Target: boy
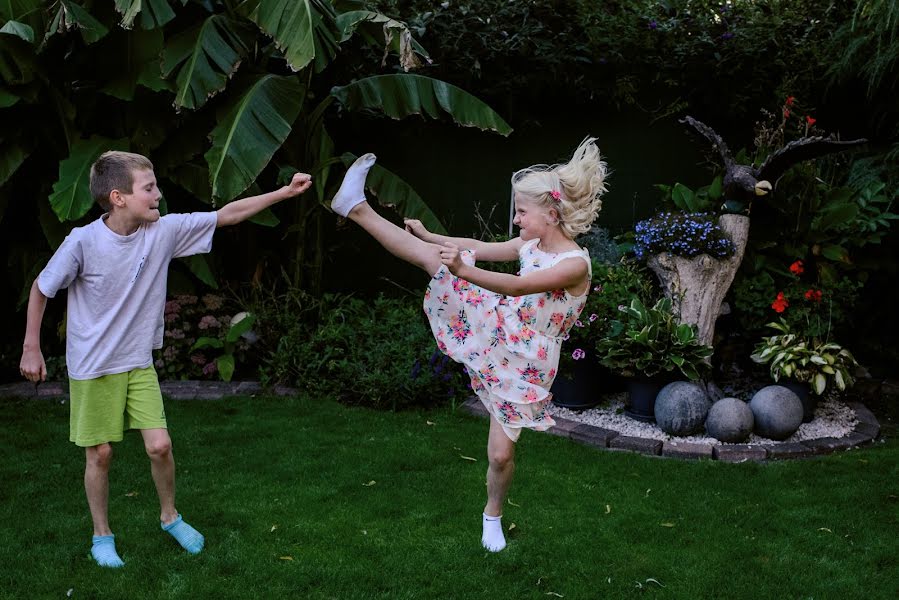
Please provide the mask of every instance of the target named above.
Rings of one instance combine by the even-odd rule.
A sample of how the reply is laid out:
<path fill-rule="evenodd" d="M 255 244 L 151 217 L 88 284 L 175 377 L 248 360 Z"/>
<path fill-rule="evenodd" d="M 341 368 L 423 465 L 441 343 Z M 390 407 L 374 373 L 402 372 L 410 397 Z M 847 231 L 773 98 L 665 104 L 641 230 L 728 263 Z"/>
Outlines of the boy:
<path fill-rule="evenodd" d="M 46 379 L 46 367 L 40 348 L 40 327 L 47 299 L 67 287 L 67 364 L 70 380 L 70 441 L 86 449 L 85 488 L 93 523 L 92 556 L 102 567 L 120 567 L 124 564 L 117 553 L 108 520 L 108 476 L 112 455 L 111 442 L 121 441 L 125 429 L 139 429 L 142 435 L 161 507 L 160 520 L 162 529 L 172 535 L 186 551 L 195 554 L 203 550 L 204 537 L 184 521 L 175 508 L 174 462 L 158 380 L 153 364 L 152 350 L 162 346 L 168 263 L 174 258 L 209 252 L 215 228 L 240 223 L 274 203 L 304 193 L 311 185 L 311 176 L 298 172 L 289 184 L 276 191 L 232 202 L 215 212 L 160 215 L 158 208 L 161 194 L 157 186 L 152 163 L 142 155 L 115 151 L 104 153 L 90 168 L 90 193 L 107 213 L 88 225 L 73 229 L 32 285 L 27 312 L 27 323 L 20 372 L 34 383 Z"/>

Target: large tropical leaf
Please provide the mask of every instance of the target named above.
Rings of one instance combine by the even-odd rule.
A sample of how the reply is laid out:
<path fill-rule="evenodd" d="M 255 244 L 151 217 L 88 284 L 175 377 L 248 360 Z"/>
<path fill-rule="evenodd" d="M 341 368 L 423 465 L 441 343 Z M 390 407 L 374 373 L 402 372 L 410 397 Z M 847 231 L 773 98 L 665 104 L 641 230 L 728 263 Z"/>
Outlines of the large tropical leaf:
<path fill-rule="evenodd" d="M 70 0 L 60 0 L 50 25 L 45 36 L 45 41 L 57 33 L 63 33 L 75 29 L 79 31 L 85 43 L 91 44 L 105 37 L 109 30 L 82 7 Z"/>
<path fill-rule="evenodd" d="M 0 186 L 2 186 L 15 172 L 29 155 L 33 149 L 17 140 L 2 140 L 2 146 L 0 146 Z"/>
<path fill-rule="evenodd" d="M 53 186 L 53 193 L 49 196 L 50 203 L 59 220 L 64 221 L 75 220 L 85 215 L 92 206 L 94 201 L 89 191 L 89 174 L 91 165 L 101 153 L 107 150 L 128 150 L 128 139 L 113 140 L 96 136 L 86 140 L 78 140 L 72 145 L 69 157 L 59 163 L 59 179 Z"/>
<path fill-rule="evenodd" d="M 164 25 L 176 16 L 166 0 L 115 0 L 115 6 L 117 11 L 122 14 L 121 26 L 126 29 L 132 29 L 135 18 L 139 16 L 142 29 L 152 29 Z"/>
<path fill-rule="evenodd" d="M 163 63 L 163 74 L 167 79 L 176 74 L 177 93 L 174 102 L 176 107 L 194 109 L 201 107 L 210 98 L 224 89 L 228 80 L 236 71 L 241 61 L 247 55 L 247 47 L 235 29 L 239 26 L 225 15 L 212 15 L 197 26 L 176 36 L 166 44 Z"/>
<path fill-rule="evenodd" d="M 204 283 L 215 289 L 219 287 L 212 269 L 209 264 L 204 255 L 200 254 L 181 258 L 179 260 L 188 267 L 193 274 Z"/>
<path fill-rule="evenodd" d="M 342 87 L 335 87 L 331 93 L 345 106 L 351 110 L 365 109 L 382 112 L 391 118 L 400 119 L 415 114 L 437 118 L 447 114 L 457 123 L 463 126 L 495 131 L 507 137 L 513 129 L 485 103 L 462 89 L 442 81 L 423 76 L 406 74 L 376 76 L 362 79 Z"/>
<path fill-rule="evenodd" d="M 268 163 L 275 152 L 288 136 L 303 104 L 304 89 L 295 76 L 284 76 L 266 75 L 255 81 L 249 89 L 235 100 L 211 134 L 212 146 L 205 156 L 208 165 L 213 200 L 227 203 L 246 189 Z"/>
<path fill-rule="evenodd" d="M 7 21 L 0 29 L 0 33 L 3 33 L 17 36 L 27 42 L 32 43 L 34 42 L 34 31 L 29 25 L 16 21 Z"/>
<path fill-rule="evenodd" d="M 364 27 L 369 38 L 374 41 L 376 32 L 380 32 L 385 45 L 384 56 L 382 60 L 382 67 L 386 64 L 387 55 L 391 49 L 399 56 L 401 66 L 407 71 L 420 67 L 422 63 L 417 54 L 430 61 L 427 51 L 412 37 L 411 32 L 406 24 L 377 12 L 362 10 L 341 13 L 337 19 L 337 25 L 341 33 L 341 42 L 348 40 L 358 28 Z"/>
<path fill-rule="evenodd" d="M 366 187 L 377 196 L 381 204 L 393 208 L 401 216 L 420 220 L 429 231 L 446 235 L 446 229 L 439 220 L 412 187 L 399 177 L 376 163 L 370 171 L 366 180 Z M 348 166 L 354 162 L 357 157 L 350 153 L 346 153 L 341 156 L 341 160 Z"/>
<path fill-rule="evenodd" d="M 16 104 L 20 100 L 20 96 L 16 94 L 10 92 L 6 89 L 0 86 L 0 109 L 10 107 Z"/>
<path fill-rule="evenodd" d="M 13 33 L 0 33 L 0 81 L 8 85 L 19 85 L 32 82 L 40 68 L 37 62 L 33 45 Z"/>
<path fill-rule="evenodd" d="M 108 38 L 109 46 L 104 49 L 115 53 L 110 70 L 115 77 L 100 90 L 108 95 L 127 101 L 133 101 L 138 84 L 153 91 L 171 90 L 174 86 L 162 78 L 161 59 L 163 48 L 163 33 L 161 29 L 121 32 Z"/>
<path fill-rule="evenodd" d="M 303 69 L 314 60 L 316 73 L 322 71 L 336 54 L 340 35 L 336 22 L 337 15 L 330 3 L 322 0 L 250 0 L 243 5 L 242 9 L 248 18 L 259 26 L 259 28 L 273 39 L 277 48 L 282 52 L 290 68 L 295 71 Z"/>
<path fill-rule="evenodd" d="M 44 32 L 46 28 L 46 12 L 45 8 L 46 0 L 3 0 L 0 3 L 0 20 L 5 21 L 16 21 L 24 23 L 30 27 L 32 31 L 40 33 Z"/>

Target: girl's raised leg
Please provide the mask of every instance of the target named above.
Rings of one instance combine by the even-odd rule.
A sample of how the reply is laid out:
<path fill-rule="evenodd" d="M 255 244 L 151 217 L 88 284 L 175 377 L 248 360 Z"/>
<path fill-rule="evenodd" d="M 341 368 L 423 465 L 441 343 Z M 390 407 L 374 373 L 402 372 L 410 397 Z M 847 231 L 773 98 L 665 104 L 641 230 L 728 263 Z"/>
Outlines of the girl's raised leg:
<path fill-rule="evenodd" d="M 364 188 L 367 173 L 376 160 L 374 154 L 366 154 L 361 157 L 349 168 L 342 184 L 331 204 L 332 210 L 348 218 L 362 227 L 393 255 L 421 268 L 431 276 L 439 270 L 441 263 L 438 245 L 427 243 L 382 217 L 365 201 Z"/>

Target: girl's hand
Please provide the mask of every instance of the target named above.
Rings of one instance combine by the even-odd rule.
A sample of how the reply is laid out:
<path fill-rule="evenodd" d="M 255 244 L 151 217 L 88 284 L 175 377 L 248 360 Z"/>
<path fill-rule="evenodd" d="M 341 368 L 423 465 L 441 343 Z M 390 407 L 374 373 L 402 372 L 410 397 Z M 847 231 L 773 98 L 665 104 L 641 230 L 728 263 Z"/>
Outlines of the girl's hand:
<path fill-rule="evenodd" d="M 310 175 L 297 172 L 299 173 L 294 174 L 290 183 L 284 188 L 286 191 L 287 197 L 292 197 L 303 193 L 308 190 L 312 183 L 312 179 Z"/>
<path fill-rule="evenodd" d="M 406 231 L 410 232 L 416 237 L 422 239 L 429 233 L 427 229 L 423 226 L 420 220 L 414 219 L 408 219 L 407 217 L 404 221 Z"/>
<path fill-rule="evenodd" d="M 455 275 L 459 275 L 458 271 L 464 266 L 458 246 L 446 241 L 440 251 L 441 262 L 448 267 L 451 273 Z"/>

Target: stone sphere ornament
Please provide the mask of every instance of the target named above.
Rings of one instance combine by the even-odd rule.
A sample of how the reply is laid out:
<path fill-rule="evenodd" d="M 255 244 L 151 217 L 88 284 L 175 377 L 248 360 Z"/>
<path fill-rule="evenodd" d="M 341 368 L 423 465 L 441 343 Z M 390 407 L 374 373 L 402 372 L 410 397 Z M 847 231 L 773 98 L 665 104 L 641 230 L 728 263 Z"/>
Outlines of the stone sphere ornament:
<path fill-rule="evenodd" d="M 754 428 L 754 415 L 748 404 L 743 401 L 732 397 L 727 397 L 715 402 L 709 410 L 705 425 L 709 435 L 723 442 L 730 443 L 738 443 L 746 440 Z"/>
<path fill-rule="evenodd" d="M 780 441 L 789 438 L 801 425 L 803 417 L 803 408 L 799 397 L 792 391 L 785 387 L 778 385 L 774 385 L 761 388 L 752 398 L 749 405 L 755 421 L 755 432 L 759 435 L 766 438 Z"/>
<path fill-rule="evenodd" d="M 656 399 L 655 406 L 655 417 L 657 425 L 666 433 L 677 436 L 685 436 L 701 431 L 709 409 L 709 400 L 704 390 L 697 384 L 681 381 L 671 383 L 662 388 Z"/>

